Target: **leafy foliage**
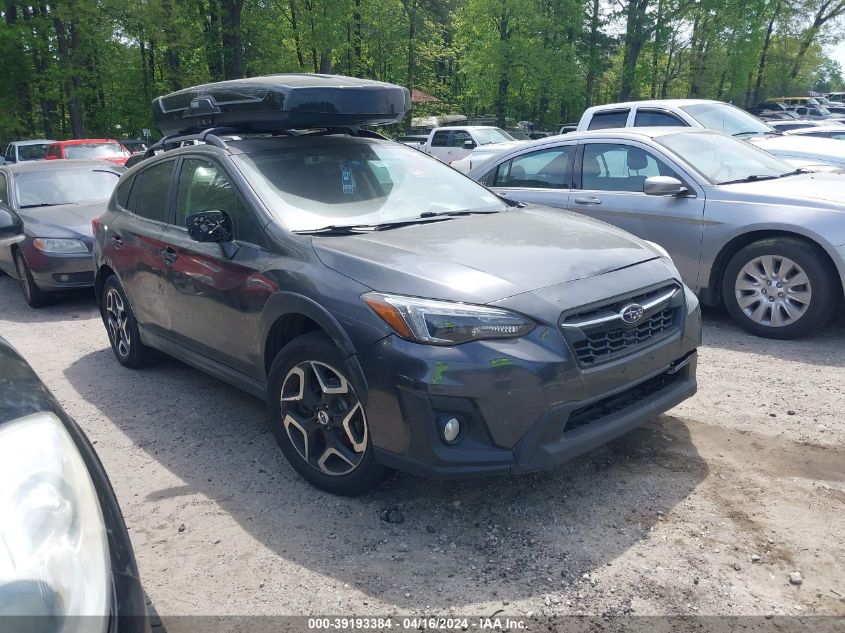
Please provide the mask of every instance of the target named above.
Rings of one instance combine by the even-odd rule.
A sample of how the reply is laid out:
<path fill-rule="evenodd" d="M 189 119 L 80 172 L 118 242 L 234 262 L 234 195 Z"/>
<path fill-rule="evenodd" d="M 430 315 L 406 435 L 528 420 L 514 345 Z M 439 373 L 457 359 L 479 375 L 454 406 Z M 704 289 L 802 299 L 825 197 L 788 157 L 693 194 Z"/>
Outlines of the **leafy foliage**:
<path fill-rule="evenodd" d="M 840 33 L 845 0 L 127 0 L 4 1 L 0 26 L 0 54 L 5 68 L 0 77 L 0 138 L 107 136 L 136 136 L 150 124 L 150 102 L 155 96 L 189 85 L 243 76 L 282 72 L 329 72 L 374 78 L 407 85 L 436 97 L 438 101 L 417 106 L 414 114 L 461 112 L 470 116 L 489 115 L 503 123 L 529 119 L 543 129 L 576 119 L 586 105 L 621 98 L 694 96 L 750 105 L 772 95 L 843 88 L 842 69 L 822 52 Z"/>

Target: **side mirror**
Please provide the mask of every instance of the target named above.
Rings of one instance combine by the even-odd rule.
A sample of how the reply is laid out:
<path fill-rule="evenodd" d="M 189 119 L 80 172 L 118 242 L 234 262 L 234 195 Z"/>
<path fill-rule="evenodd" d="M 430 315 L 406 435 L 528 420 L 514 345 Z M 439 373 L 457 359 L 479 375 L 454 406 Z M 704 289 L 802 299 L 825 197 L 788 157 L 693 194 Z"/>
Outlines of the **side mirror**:
<path fill-rule="evenodd" d="M 688 193 L 688 189 L 681 181 L 676 178 L 667 176 L 654 176 L 646 178 L 643 187 L 643 192 L 648 195 L 661 196 L 676 196 Z"/>
<path fill-rule="evenodd" d="M 193 214 L 186 218 L 186 227 L 191 239 L 198 242 L 203 242 L 226 243 L 232 241 L 232 227 L 231 220 L 226 213 L 218 210 L 212 210 Z"/>
<path fill-rule="evenodd" d="M 463 142 L 463 148 L 469 150 L 475 149 L 477 145 L 476 144 L 473 140 L 469 139 Z"/>
<path fill-rule="evenodd" d="M 17 214 L 6 207 L 0 205 L 0 246 L 4 247 L 22 241 L 24 237 L 23 223 L 21 219 Z"/>

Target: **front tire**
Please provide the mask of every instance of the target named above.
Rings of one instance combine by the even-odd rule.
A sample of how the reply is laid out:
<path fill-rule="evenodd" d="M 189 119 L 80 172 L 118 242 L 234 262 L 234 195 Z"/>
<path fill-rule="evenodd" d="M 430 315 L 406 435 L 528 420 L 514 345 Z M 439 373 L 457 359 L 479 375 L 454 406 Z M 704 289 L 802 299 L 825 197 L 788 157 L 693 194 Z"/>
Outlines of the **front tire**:
<path fill-rule="evenodd" d="M 375 462 L 367 418 L 363 403 L 349 375 L 344 358 L 330 339 L 321 332 L 311 332 L 295 339 L 278 353 L 269 371 L 267 400 L 269 421 L 277 442 L 291 465 L 312 485 L 329 493 L 341 495 L 357 495 L 378 486 L 390 471 Z"/>
<path fill-rule="evenodd" d="M 833 315 L 838 298 L 835 282 L 826 264 L 826 258 L 819 248 L 801 240 L 790 238 L 772 238 L 755 242 L 742 249 L 730 260 L 723 275 L 722 294 L 727 310 L 735 322 L 749 332 L 757 336 L 776 339 L 791 339 L 804 336 L 824 326 Z"/>
<path fill-rule="evenodd" d="M 141 340 L 137 323 L 125 294 L 116 277 L 112 275 L 105 281 L 100 298 L 100 310 L 108 335 L 112 350 L 119 362 L 126 367 L 134 369 L 142 368 L 155 360 L 155 351 L 145 345 Z"/>
<path fill-rule="evenodd" d="M 36 309 L 44 307 L 51 302 L 51 297 L 50 293 L 44 291 L 39 288 L 35 282 L 25 258 L 21 250 L 16 248 L 14 258 L 15 264 L 24 297 L 29 306 Z"/>

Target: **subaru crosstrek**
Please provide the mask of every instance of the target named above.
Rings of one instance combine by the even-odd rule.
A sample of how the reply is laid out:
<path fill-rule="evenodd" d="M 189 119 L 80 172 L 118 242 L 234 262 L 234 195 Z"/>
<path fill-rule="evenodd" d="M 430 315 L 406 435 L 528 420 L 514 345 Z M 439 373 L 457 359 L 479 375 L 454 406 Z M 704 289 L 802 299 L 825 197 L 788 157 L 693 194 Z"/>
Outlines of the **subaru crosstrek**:
<path fill-rule="evenodd" d="M 664 251 L 621 230 L 582 216 L 509 201 L 419 151 L 367 134 L 332 129 L 287 135 L 202 136 L 205 142 L 149 157 L 123 174 L 106 213 L 95 222 L 96 292 L 113 351 L 122 365 L 140 368 L 160 350 L 266 400 L 269 420 L 278 443 L 293 467 L 313 485 L 336 494 L 354 494 L 375 486 L 394 468 L 425 476 L 460 476 L 526 472 L 552 467 L 608 441 L 670 409 L 696 392 L 696 351 L 701 335 L 699 304 Z"/>

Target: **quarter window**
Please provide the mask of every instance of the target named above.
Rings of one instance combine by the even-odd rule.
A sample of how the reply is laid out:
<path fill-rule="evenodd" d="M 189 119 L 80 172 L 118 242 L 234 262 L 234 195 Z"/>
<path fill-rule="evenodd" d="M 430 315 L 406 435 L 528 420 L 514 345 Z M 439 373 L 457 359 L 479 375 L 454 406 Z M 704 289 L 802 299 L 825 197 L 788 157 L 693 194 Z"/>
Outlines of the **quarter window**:
<path fill-rule="evenodd" d="M 642 192 L 645 179 L 652 176 L 669 176 L 678 178 L 674 171 L 651 153 L 638 147 L 619 144 L 589 144 L 585 146 L 582 167 L 582 190 Z"/>
<path fill-rule="evenodd" d="M 497 170 L 493 185 L 499 187 L 511 187 L 557 189 L 570 188 L 567 179 L 567 167 L 574 146 L 563 146 L 530 153 L 519 156 L 500 165 Z"/>
<path fill-rule="evenodd" d="M 167 215 L 169 187 L 175 164 L 174 159 L 150 166 L 140 174 L 134 212 L 141 217 L 161 222 L 166 220 Z"/>
<path fill-rule="evenodd" d="M 7 182 L 5 174 L 0 173 L 0 203 L 8 205 L 9 203 L 8 189 Z"/>
<path fill-rule="evenodd" d="M 263 243 L 262 228 L 253 214 L 239 198 L 228 176 L 223 169 L 214 163 L 202 159 L 188 158 L 183 161 L 177 198 L 175 224 L 185 228 L 186 219 L 192 214 L 207 211 L 222 211 L 230 217 L 233 225 L 233 239 L 244 241 L 259 245 Z"/>
<path fill-rule="evenodd" d="M 130 177 L 119 184 L 116 191 L 116 201 L 118 206 L 124 209 L 128 209 L 130 194 L 135 179 L 134 177 Z"/>
<path fill-rule="evenodd" d="M 615 128 L 625 128 L 630 110 L 621 110 L 602 112 L 598 112 L 594 114 L 588 129 L 593 130 Z"/>

